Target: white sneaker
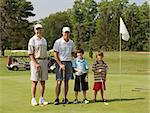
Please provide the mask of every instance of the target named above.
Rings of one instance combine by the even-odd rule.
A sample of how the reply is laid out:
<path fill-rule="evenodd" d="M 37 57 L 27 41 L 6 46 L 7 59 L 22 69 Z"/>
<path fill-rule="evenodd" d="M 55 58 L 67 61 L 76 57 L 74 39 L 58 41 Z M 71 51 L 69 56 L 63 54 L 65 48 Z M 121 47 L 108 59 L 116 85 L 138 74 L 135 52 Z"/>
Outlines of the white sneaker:
<path fill-rule="evenodd" d="M 48 105 L 48 102 L 45 101 L 43 97 L 40 97 L 39 100 L 39 105 Z"/>
<path fill-rule="evenodd" d="M 90 102 L 85 98 L 83 101 L 84 104 L 88 104 Z"/>
<path fill-rule="evenodd" d="M 32 106 L 36 106 L 37 104 L 36 99 L 34 98 L 32 98 L 31 103 Z"/>

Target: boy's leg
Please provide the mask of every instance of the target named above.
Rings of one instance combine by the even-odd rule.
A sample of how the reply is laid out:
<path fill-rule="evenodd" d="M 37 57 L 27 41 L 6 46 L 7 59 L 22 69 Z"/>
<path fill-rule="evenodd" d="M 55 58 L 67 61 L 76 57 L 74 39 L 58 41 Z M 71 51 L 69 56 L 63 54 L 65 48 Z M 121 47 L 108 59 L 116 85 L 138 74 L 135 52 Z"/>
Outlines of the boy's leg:
<path fill-rule="evenodd" d="M 104 100 L 104 91 L 105 90 L 101 89 L 100 92 L 102 100 Z"/>
<path fill-rule="evenodd" d="M 83 95 L 84 97 L 83 102 L 84 104 L 88 104 L 89 102 L 86 97 L 86 91 L 83 91 Z"/>
<path fill-rule="evenodd" d="M 78 91 L 75 91 L 75 99 L 78 99 Z"/>
<path fill-rule="evenodd" d="M 83 94 L 85 100 L 86 98 L 86 91 L 83 91 Z"/>
<path fill-rule="evenodd" d="M 103 79 L 101 83 L 102 85 L 101 91 L 100 89 L 102 101 L 105 101 L 104 92 L 105 88 L 104 81 Z"/>
<path fill-rule="evenodd" d="M 97 92 L 98 91 L 94 90 L 94 101 L 96 101 Z"/>
<path fill-rule="evenodd" d="M 75 91 L 75 99 L 73 103 L 76 104 L 78 103 L 78 91 Z"/>

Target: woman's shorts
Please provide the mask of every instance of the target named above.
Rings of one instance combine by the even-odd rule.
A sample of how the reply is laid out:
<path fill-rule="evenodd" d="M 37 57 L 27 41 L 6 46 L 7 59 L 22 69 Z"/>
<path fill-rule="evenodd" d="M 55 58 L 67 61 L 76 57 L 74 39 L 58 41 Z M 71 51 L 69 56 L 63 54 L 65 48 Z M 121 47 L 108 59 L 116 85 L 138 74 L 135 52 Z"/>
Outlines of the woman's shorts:
<path fill-rule="evenodd" d="M 62 70 L 60 68 L 59 64 L 56 63 L 56 80 L 61 80 L 65 79 L 68 80 L 73 79 L 73 73 L 72 62 L 70 61 L 62 61 L 62 62 L 65 66 L 65 73 L 63 74 Z"/>
<path fill-rule="evenodd" d="M 85 91 L 89 89 L 88 84 L 87 80 L 86 82 L 85 79 L 85 78 L 87 74 L 85 72 L 85 74 L 78 76 L 76 75 L 74 87 L 74 91 Z"/>
<path fill-rule="evenodd" d="M 101 83 L 103 82 L 95 82 L 94 85 L 93 90 L 98 91 L 98 90 L 102 90 L 102 89 L 106 90 L 105 82 Z"/>

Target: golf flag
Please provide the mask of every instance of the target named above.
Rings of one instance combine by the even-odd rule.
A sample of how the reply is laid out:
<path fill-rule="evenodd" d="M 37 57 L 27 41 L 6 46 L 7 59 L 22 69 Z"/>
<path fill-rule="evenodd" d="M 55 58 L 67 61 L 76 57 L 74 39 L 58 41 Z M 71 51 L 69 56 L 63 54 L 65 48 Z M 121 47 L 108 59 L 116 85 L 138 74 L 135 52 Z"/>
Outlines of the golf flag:
<path fill-rule="evenodd" d="M 120 33 L 122 37 L 123 40 L 128 41 L 129 39 L 129 34 L 127 29 L 121 17 L 120 18 Z"/>

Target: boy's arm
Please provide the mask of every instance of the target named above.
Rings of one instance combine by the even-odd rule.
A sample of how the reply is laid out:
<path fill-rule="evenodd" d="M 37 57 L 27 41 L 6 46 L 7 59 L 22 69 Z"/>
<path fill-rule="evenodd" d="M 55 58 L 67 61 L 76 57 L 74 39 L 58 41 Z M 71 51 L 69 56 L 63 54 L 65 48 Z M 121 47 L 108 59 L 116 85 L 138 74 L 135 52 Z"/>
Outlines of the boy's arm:
<path fill-rule="evenodd" d="M 80 71 L 76 68 L 73 69 L 77 72 Z"/>
<path fill-rule="evenodd" d="M 86 75 L 88 78 L 89 70 L 90 69 L 87 69 L 87 75 Z"/>

